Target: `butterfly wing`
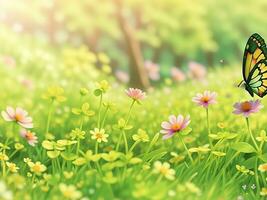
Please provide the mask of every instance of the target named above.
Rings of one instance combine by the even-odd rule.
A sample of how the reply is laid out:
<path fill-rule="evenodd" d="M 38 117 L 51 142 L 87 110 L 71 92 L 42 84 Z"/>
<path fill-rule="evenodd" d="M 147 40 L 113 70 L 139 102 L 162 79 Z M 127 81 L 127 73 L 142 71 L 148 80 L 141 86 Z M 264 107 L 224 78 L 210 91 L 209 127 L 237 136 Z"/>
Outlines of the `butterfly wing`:
<path fill-rule="evenodd" d="M 255 33 L 248 39 L 248 41 L 245 48 L 243 59 L 243 77 L 244 81 L 248 84 L 248 78 L 251 71 L 254 67 L 260 60 L 264 60 L 267 59 L 267 52 L 266 45 L 264 40 L 259 34 Z"/>
<path fill-rule="evenodd" d="M 249 93 L 251 91 L 256 94 L 260 97 L 264 97 L 267 93 L 267 60 L 260 60 L 259 62 L 255 64 L 253 68 L 250 72 L 246 82 L 247 82 L 248 89 Z"/>

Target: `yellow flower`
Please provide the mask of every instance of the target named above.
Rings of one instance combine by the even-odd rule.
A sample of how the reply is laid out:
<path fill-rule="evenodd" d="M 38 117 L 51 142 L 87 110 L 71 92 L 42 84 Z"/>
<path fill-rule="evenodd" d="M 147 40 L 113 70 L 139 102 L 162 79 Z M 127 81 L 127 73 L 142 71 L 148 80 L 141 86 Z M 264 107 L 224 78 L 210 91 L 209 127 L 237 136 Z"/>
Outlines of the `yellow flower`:
<path fill-rule="evenodd" d="M 29 158 L 24 158 L 23 161 L 28 164 L 30 162 L 31 162 L 33 161 Z"/>
<path fill-rule="evenodd" d="M 24 148 L 24 145 L 20 143 L 15 143 L 14 147 L 15 147 L 16 150 L 20 150 Z"/>
<path fill-rule="evenodd" d="M 265 131 L 263 129 L 260 133 L 259 137 L 256 137 L 256 140 L 260 142 L 267 142 L 267 136 Z"/>
<path fill-rule="evenodd" d="M 266 172 L 267 170 L 267 163 L 259 165 L 258 170 L 262 172 Z"/>
<path fill-rule="evenodd" d="M 51 99 L 52 101 L 56 100 L 54 101 L 60 102 L 64 102 L 66 99 L 64 95 L 64 89 L 60 87 L 56 86 L 52 86 L 54 87 L 49 87 L 47 90 L 47 91 L 43 96 L 44 99 Z"/>
<path fill-rule="evenodd" d="M 267 194 L 267 188 L 262 188 L 261 192 L 260 193 L 261 196 L 266 196 Z"/>
<path fill-rule="evenodd" d="M 76 189 L 77 188 L 73 185 L 67 185 L 63 183 L 62 182 L 59 186 L 59 188 L 61 192 L 66 199 L 72 199 L 70 200 L 80 199 L 82 195 L 82 193 Z"/>
<path fill-rule="evenodd" d="M 154 164 L 154 168 L 153 173 L 160 174 L 166 178 L 170 180 L 174 180 L 175 176 L 174 177 L 175 173 L 175 170 L 174 170 L 170 168 L 170 164 L 166 162 L 162 163 L 160 161 L 156 161 Z"/>
<path fill-rule="evenodd" d="M 15 173 L 17 173 L 19 168 L 20 167 L 17 167 L 15 163 L 10 162 L 6 162 L 6 164 L 10 172 Z"/>
<path fill-rule="evenodd" d="M 30 168 L 30 171 L 38 175 L 42 175 L 40 174 L 43 173 L 47 169 L 45 165 L 41 164 L 41 162 L 37 161 L 36 163 L 30 162 L 27 163 Z"/>
<path fill-rule="evenodd" d="M 147 133 L 142 129 L 138 129 L 138 133 L 133 135 L 132 137 L 134 141 L 136 141 L 149 142 L 149 137 Z"/>
<path fill-rule="evenodd" d="M 9 157 L 5 154 L 1 152 L 0 153 L 0 161 L 5 161 L 9 160 Z"/>
<path fill-rule="evenodd" d="M 91 135 L 92 134 L 91 138 L 95 140 L 99 143 L 104 142 L 108 142 L 107 137 L 110 135 L 106 134 L 105 135 L 105 131 L 106 130 L 102 129 L 95 128 L 95 129 L 90 131 Z"/>

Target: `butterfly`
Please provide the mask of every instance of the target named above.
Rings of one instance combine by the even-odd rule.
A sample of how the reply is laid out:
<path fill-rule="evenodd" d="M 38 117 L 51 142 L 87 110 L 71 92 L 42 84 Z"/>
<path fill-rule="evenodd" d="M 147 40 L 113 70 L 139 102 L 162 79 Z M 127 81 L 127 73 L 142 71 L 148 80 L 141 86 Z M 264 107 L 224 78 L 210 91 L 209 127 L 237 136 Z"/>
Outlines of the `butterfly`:
<path fill-rule="evenodd" d="M 251 35 L 246 44 L 243 59 L 243 65 L 242 70 L 243 76 L 243 80 L 239 85 L 244 81 L 245 88 L 253 98 L 254 94 L 254 93 L 260 97 L 264 97 L 267 93 L 267 48 L 264 40 L 259 34 L 255 33 Z"/>

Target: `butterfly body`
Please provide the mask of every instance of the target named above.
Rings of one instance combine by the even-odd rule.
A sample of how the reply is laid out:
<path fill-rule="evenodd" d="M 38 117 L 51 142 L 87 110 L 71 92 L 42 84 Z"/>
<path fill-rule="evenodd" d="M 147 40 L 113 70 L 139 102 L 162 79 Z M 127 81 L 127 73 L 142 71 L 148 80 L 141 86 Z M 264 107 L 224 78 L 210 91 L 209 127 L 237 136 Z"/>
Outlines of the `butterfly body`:
<path fill-rule="evenodd" d="M 264 40 L 259 34 L 255 33 L 248 39 L 248 41 L 245 48 L 243 59 L 243 66 L 242 70 L 243 74 L 243 79 L 245 83 L 245 88 L 249 93 L 253 98 L 254 94 L 255 94 L 262 98 L 263 97 L 267 94 L 267 50 L 266 45 Z"/>

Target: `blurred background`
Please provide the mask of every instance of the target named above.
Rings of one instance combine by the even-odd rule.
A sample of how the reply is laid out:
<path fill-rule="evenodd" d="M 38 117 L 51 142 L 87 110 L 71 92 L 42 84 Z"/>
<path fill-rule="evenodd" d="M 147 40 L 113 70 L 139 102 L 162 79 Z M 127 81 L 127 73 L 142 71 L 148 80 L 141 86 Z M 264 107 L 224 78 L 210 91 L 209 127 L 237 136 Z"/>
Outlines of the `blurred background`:
<path fill-rule="evenodd" d="M 90 80 L 105 74 L 121 82 L 134 87 L 147 88 L 160 85 L 167 82 L 173 82 L 179 84 L 189 79 L 204 79 L 207 72 L 217 68 L 232 67 L 241 70 L 241 65 L 244 46 L 248 38 L 252 33 L 257 32 L 263 36 L 267 37 L 266 21 L 267 17 L 267 0 L 200 0 L 82 0 L 0 0 L 0 49 L 2 66 L 17 67 L 17 71 L 21 70 L 26 74 L 38 74 L 38 78 L 43 75 L 39 70 L 47 72 L 47 80 L 54 76 L 54 79 L 60 78 L 63 73 L 68 79 L 76 74 L 87 74 Z M 23 79 L 25 85 L 29 84 L 29 79 Z M 64 69 L 58 73 L 53 72 L 59 69 Z"/>

